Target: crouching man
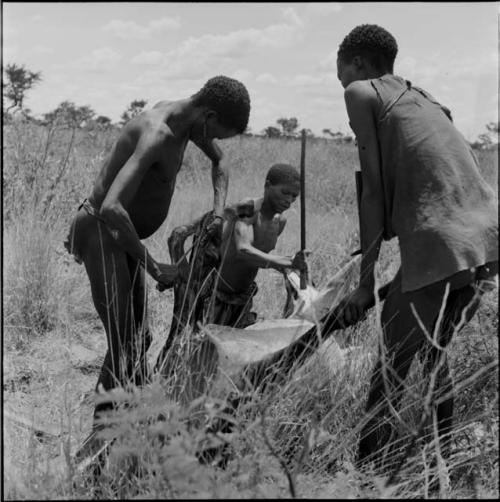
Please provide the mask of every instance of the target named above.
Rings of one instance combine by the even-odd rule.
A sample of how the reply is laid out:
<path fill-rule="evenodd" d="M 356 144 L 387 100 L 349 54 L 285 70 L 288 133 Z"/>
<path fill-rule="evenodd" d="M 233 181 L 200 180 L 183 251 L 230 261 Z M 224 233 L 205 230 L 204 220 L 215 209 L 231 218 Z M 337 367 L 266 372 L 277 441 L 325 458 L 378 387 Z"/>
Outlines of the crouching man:
<path fill-rule="evenodd" d="M 300 193 L 300 176 L 295 168 L 286 164 L 275 164 L 269 170 L 266 176 L 263 196 L 255 199 L 249 198 L 225 209 L 222 236 L 221 253 L 221 264 L 216 282 L 214 297 L 206 300 L 205 316 L 207 322 L 241 328 L 253 324 L 256 320 L 256 314 L 251 311 L 253 298 L 257 292 L 255 279 L 260 268 L 273 268 L 282 272 L 290 268 L 300 270 L 305 269 L 306 265 L 303 254 L 300 250 L 292 257 L 270 254 L 276 246 L 278 238 L 285 228 L 286 218 L 283 213 L 290 207 Z"/>
<path fill-rule="evenodd" d="M 204 238 L 206 222 L 210 220 L 211 212 L 203 215 L 197 220 L 175 228 L 169 239 L 169 249 L 172 261 L 177 264 L 189 281 L 182 281 L 174 286 L 174 309 L 170 331 L 165 344 L 157 359 L 156 370 L 161 372 L 168 366 L 167 357 L 174 342 L 188 326 L 197 331 L 199 323 L 209 323 L 241 328 L 251 325 L 256 321 L 256 314 L 251 312 L 253 299 L 257 291 L 255 279 L 260 268 L 273 268 L 283 272 L 291 268 L 301 270 L 306 268 L 304 254 L 300 251 L 292 257 L 271 254 L 286 224 L 284 213 L 300 193 L 300 176 L 295 168 L 286 164 L 275 164 L 269 170 L 266 176 L 263 196 L 259 198 L 248 198 L 236 204 L 225 206 L 223 213 L 221 245 L 216 247 Z M 185 242 L 191 234 L 193 238 L 191 256 L 188 261 L 184 247 Z"/>

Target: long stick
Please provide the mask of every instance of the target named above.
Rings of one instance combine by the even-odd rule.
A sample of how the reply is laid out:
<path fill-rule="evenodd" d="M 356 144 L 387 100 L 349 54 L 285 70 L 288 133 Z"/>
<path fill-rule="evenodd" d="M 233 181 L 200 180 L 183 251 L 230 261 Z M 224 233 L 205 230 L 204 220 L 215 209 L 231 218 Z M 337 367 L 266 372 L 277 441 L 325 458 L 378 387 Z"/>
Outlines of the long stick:
<path fill-rule="evenodd" d="M 301 249 L 303 252 L 306 248 L 306 224 L 305 201 L 305 161 L 306 139 L 306 132 L 304 128 L 302 131 L 301 144 L 300 178 L 300 200 L 301 216 L 300 220 L 301 230 Z M 307 271 L 303 270 L 300 274 L 300 289 L 305 289 L 307 286 Z"/>

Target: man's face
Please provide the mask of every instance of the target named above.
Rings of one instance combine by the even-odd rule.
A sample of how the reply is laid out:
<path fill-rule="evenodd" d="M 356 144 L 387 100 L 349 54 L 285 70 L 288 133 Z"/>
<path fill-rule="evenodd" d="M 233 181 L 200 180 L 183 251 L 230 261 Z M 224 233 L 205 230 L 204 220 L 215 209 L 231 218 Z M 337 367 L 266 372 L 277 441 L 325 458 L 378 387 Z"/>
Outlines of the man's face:
<path fill-rule="evenodd" d="M 350 63 L 347 63 L 338 58 L 337 61 L 337 76 L 341 83 L 344 89 L 352 82 L 358 80 L 363 79 L 358 62 L 355 57 Z"/>
<path fill-rule="evenodd" d="M 266 181 L 264 198 L 268 200 L 276 213 L 281 213 L 288 209 L 296 199 L 300 192 L 300 183 L 298 182 L 284 182 L 273 185 Z"/>
<path fill-rule="evenodd" d="M 234 136 L 239 133 L 235 130 L 230 128 L 220 123 L 215 112 L 209 110 L 209 112 L 199 117 L 191 130 L 190 139 L 198 143 L 203 143 L 215 139 L 226 139 Z"/>
<path fill-rule="evenodd" d="M 206 121 L 206 125 L 205 130 L 207 139 L 226 139 L 237 135 L 239 133 L 234 129 L 230 128 L 220 123 L 215 113 L 207 116 Z"/>

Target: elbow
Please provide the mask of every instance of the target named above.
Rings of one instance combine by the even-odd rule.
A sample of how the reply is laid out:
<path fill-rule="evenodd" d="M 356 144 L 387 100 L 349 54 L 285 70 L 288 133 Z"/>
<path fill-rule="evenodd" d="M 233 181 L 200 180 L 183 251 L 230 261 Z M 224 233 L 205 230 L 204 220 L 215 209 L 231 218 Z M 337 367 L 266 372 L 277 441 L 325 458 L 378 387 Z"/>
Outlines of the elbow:
<path fill-rule="evenodd" d="M 99 216 L 101 217 L 104 222 L 112 224 L 119 217 L 121 213 L 119 205 L 115 203 L 108 203 L 105 201 L 102 205 L 99 212 Z"/>
<path fill-rule="evenodd" d="M 238 259 L 243 259 L 247 258 L 250 254 L 250 251 L 248 246 L 244 245 L 237 245 L 236 248 L 236 255 Z"/>
<path fill-rule="evenodd" d="M 212 156 L 212 160 L 214 164 L 219 164 L 220 162 L 223 158 L 223 153 L 220 147 L 214 142 L 212 143 L 213 149 Z"/>
<path fill-rule="evenodd" d="M 221 162 L 221 161 L 223 158 L 223 154 L 221 151 L 218 151 L 214 152 L 211 159 L 213 164 L 218 167 Z"/>

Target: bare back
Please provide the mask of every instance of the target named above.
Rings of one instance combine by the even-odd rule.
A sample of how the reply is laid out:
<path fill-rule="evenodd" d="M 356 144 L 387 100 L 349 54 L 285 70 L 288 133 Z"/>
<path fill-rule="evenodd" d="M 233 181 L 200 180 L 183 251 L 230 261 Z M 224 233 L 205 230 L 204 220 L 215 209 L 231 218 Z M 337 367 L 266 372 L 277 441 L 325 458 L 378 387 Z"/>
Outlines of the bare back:
<path fill-rule="evenodd" d="M 123 128 L 110 153 L 105 160 L 96 180 L 90 199 L 92 204 L 99 210 L 109 190 L 121 169 L 133 155 L 142 137 L 146 134 L 161 134 L 164 147 L 159 161 L 153 163 L 147 171 L 141 181 L 132 200 L 126 209 L 140 239 L 145 239 L 154 233 L 166 219 L 175 186 L 177 174 L 181 166 L 185 150 L 189 137 L 176 137 L 168 126 L 168 120 L 171 114 L 173 103 L 165 101 L 131 119 Z"/>

